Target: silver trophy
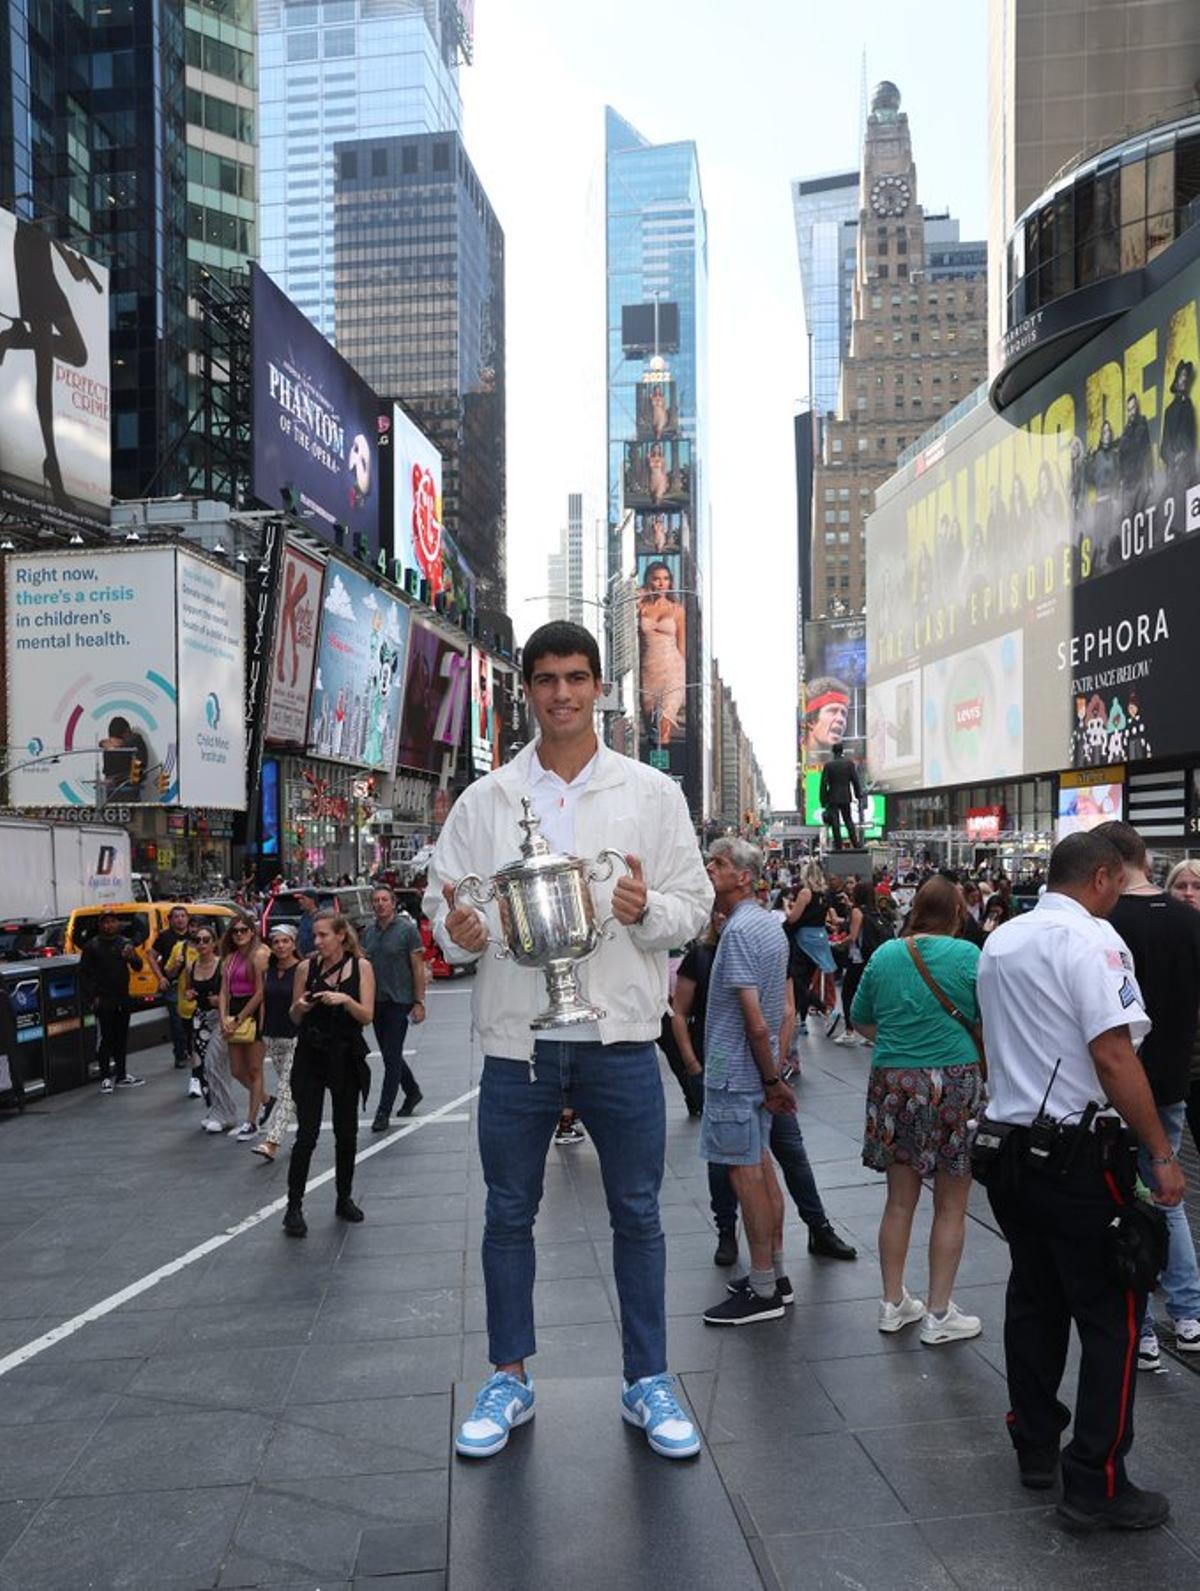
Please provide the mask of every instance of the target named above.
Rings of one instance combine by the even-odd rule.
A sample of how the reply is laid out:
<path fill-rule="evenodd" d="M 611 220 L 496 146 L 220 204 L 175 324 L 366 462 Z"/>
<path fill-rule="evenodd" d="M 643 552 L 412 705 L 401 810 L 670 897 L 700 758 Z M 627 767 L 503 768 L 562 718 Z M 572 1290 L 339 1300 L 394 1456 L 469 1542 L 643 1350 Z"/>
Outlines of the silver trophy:
<path fill-rule="evenodd" d="M 583 1000 L 576 979 L 576 966 L 593 955 L 610 932 L 611 915 L 598 923 L 590 884 L 609 880 L 618 866 L 628 870 L 624 854 L 608 847 L 593 861 L 551 852 L 529 799 L 522 798 L 524 816 L 519 825 L 525 832 L 520 858 L 497 871 L 486 885 L 479 874 L 463 876 L 455 890 L 455 905 L 464 899 L 480 909 L 495 899 L 500 915 L 503 941 L 492 940 L 498 959 L 510 957 L 522 966 L 544 972 L 550 1003 L 530 1023 L 534 1031 L 565 1027 L 604 1018 L 606 1011 Z"/>

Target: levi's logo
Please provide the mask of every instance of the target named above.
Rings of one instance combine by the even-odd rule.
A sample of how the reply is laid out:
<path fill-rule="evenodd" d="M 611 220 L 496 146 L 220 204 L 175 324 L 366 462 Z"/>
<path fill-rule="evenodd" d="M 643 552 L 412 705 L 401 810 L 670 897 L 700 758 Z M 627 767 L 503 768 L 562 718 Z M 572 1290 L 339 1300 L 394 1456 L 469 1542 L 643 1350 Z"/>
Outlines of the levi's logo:
<path fill-rule="evenodd" d="M 954 718 L 956 729 L 961 730 L 976 728 L 981 725 L 983 706 L 981 698 L 977 697 L 956 704 L 954 711 Z"/>

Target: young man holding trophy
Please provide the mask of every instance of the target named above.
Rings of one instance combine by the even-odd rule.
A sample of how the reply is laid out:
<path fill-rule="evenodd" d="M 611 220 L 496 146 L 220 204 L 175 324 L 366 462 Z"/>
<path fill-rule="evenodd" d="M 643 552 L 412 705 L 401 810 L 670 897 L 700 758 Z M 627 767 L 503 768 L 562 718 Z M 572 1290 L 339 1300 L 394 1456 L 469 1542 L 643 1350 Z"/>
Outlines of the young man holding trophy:
<path fill-rule="evenodd" d="M 712 890 L 681 791 L 667 776 L 601 746 L 594 725 L 601 675 L 598 647 L 587 629 L 554 622 L 537 630 L 523 649 L 523 679 L 541 735 L 510 763 L 467 788 L 452 810 L 435 849 L 424 906 L 447 958 L 458 965 L 478 960 L 472 1019 L 485 1056 L 478 1106 L 479 1147 L 488 1190 L 483 1251 L 490 1357 L 495 1368 L 455 1440 L 459 1455 L 488 1458 L 506 1445 L 511 1429 L 534 1414 L 534 1387 L 525 1362 L 535 1351 L 533 1226 L 542 1193 L 546 1155 L 564 1103 L 579 1112 L 597 1149 L 610 1213 L 624 1352 L 623 1418 L 645 1430 L 651 1448 L 669 1458 L 699 1453 L 697 1432 L 676 1400 L 666 1358 L 665 1247 L 658 1206 L 665 1151 L 665 1110 L 655 1044 L 666 1005 L 667 952 L 699 933 L 711 910 Z"/>

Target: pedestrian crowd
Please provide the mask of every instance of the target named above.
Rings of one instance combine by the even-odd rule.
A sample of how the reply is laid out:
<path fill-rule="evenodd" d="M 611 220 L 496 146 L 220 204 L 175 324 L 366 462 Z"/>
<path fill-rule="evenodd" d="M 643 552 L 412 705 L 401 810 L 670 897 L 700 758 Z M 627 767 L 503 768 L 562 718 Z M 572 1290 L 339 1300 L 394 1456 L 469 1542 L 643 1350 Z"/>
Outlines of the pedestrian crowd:
<path fill-rule="evenodd" d="M 984 1323 L 954 1301 L 973 1183 L 979 1181 L 1011 1252 L 1003 1341 L 1017 1479 L 1031 1490 L 1061 1487 L 1058 1511 L 1078 1528 L 1144 1529 L 1164 1522 L 1170 1504 L 1127 1477 L 1136 1368 L 1156 1369 L 1164 1332 L 1179 1353 L 1200 1353 L 1200 1267 L 1182 1207 L 1181 1135 L 1200 1126 L 1200 863 L 1182 862 L 1158 885 L 1142 837 L 1121 821 L 1066 837 L 1025 887 L 936 871 L 830 878 L 814 856 L 793 867 L 728 836 L 699 851 L 681 792 L 667 777 L 600 744 L 593 725 L 602 676 L 595 640 L 578 625 L 552 622 L 534 634 L 522 654 L 526 691 L 541 734 L 508 764 L 470 785 L 451 810 L 430 862 L 422 909 L 447 963 L 474 968 L 471 1021 L 483 1052 L 477 1137 L 487 1191 L 482 1252 L 491 1374 L 454 1439 L 459 1455 L 491 1458 L 535 1412 L 534 1229 L 550 1145 L 593 1144 L 609 1205 L 624 1362 L 618 1413 L 667 1459 L 695 1458 L 702 1444 L 669 1372 L 660 1194 L 665 1152 L 665 1110 L 658 1058 L 664 1052 L 698 1128 L 721 1267 L 747 1262 L 702 1317 L 714 1329 L 779 1322 L 803 1290 L 785 1267 L 785 1189 L 804 1224 L 813 1261 L 856 1262 L 857 1250 L 830 1222 L 806 1148 L 799 1112 L 807 1037 L 817 1022 L 843 1048 L 864 1050 L 862 1163 L 885 1179 L 878 1233 L 880 1333 L 916 1332 L 931 1350 L 978 1337 Z M 108 916 L 82 956 L 85 987 L 97 1010 L 104 1091 L 138 1086 L 126 1067 L 129 968 L 147 956 L 167 995 L 176 1063 L 206 1110 L 201 1125 L 273 1162 L 293 1124 L 284 1232 L 305 1235 L 304 1195 L 327 1093 L 334 1127 L 336 1215 L 355 1224 L 364 1218 L 352 1195 L 359 1112 L 372 1087 L 365 1030 L 373 1026 L 383 1063 L 372 1130 L 415 1112 L 423 1097 L 404 1050 L 410 1026 L 425 1020 L 426 951 L 416 925 L 381 884 L 365 934 L 309 894 L 299 923 L 271 923 L 265 945 L 254 917 L 239 912 L 222 935 L 178 907 L 152 946 L 131 945 Z M 618 836 L 627 867 L 598 903 L 615 925 L 577 971 L 588 1019 L 535 1033 L 541 976 L 486 949 L 505 930 L 496 908 L 460 905 L 456 885 L 510 864 L 524 801 L 553 851 L 594 858 Z M 910 1249 L 923 1188 L 933 1210 L 923 1282 L 916 1282 Z M 1074 1414 L 1059 1398 L 1072 1324 L 1082 1348 Z M 682 949 L 669 1001 L 669 956 Z"/>

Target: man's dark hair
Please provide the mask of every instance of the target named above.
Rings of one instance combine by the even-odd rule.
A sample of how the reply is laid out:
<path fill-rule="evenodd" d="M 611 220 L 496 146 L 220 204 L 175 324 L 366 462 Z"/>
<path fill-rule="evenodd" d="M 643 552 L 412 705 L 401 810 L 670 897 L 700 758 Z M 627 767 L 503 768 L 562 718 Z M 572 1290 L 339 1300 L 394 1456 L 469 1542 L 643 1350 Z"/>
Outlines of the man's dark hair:
<path fill-rule="evenodd" d="M 843 743 L 837 742 L 831 748 L 831 754 L 835 757 L 841 757 L 844 753 L 845 748 Z"/>
<path fill-rule="evenodd" d="M 1104 834 L 1102 826 L 1095 830 L 1068 835 L 1055 846 L 1050 857 L 1046 884 L 1051 891 L 1066 886 L 1082 886 L 1088 884 L 1097 870 L 1103 868 L 1114 870 L 1123 867 L 1123 857 L 1116 845 Z"/>
<path fill-rule="evenodd" d="M 597 681 L 603 678 L 598 644 L 590 632 L 580 625 L 565 621 L 554 621 L 539 627 L 524 644 L 522 658 L 523 678 L 527 686 L 531 684 L 536 664 L 545 656 L 564 657 L 584 655 L 593 676 Z"/>
<path fill-rule="evenodd" d="M 108 732 L 109 737 L 125 736 L 131 734 L 131 727 L 127 719 L 122 716 L 115 716 L 109 721 Z"/>
<path fill-rule="evenodd" d="M 1144 870 L 1147 864 L 1147 847 L 1142 837 L 1132 825 L 1119 820 L 1111 820 L 1097 826 L 1092 832 L 1109 840 L 1120 853 L 1124 863 L 1131 868 Z"/>

